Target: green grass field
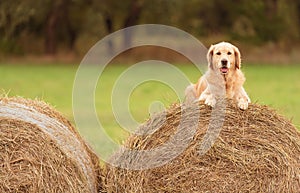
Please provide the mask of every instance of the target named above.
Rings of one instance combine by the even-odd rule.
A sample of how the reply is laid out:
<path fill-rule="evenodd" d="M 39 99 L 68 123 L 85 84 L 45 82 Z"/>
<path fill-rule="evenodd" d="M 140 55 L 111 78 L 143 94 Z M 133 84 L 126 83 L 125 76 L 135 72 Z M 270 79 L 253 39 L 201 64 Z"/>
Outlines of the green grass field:
<path fill-rule="evenodd" d="M 42 99 L 54 106 L 69 119 L 73 122 L 72 103 L 72 88 L 77 66 L 57 65 L 44 65 L 40 66 L 34 65 L 18 65 L 2 64 L 0 67 L 0 78 L 1 76 L 0 87 L 3 93 L 8 94 L 8 96 L 21 96 L 27 98 L 37 98 Z M 262 66 L 249 64 L 244 66 L 243 69 L 247 79 L 245 87 L 252 101 L 261 104 L 267 105 L 275 109 L 289 119 L 300 129 L 300 79 L 299 74 L 300 70 L 300 66 L 293 65 L 287 66 L 276 66 L 264 65 Z M 110 98 L 113 85 L 122 72 L 130 66 L 114 65 L 110 65 L 104 72 L 99 80 L 95 96 L 96 108 L 100 120 L 109 134 L 119 141 L 124 137 L 124 132 L 120 131 L 118 123 L 116 122 L 112 111 Z M 163 103 L 165 107 L 173 103 L 179 101 L 173 91 L 165 85 L 155 82 L 149 82 L 141 85 L 135 89 L 130 97 L 130 110 L 133 116 L 137 121 L 142 122 L 149 117 L 149 106 L 155 101 L 159 101 Z M 195 82 L 201 74 L 193 67 L 189 65 L 178 65 L 178 67 L 189 77 L 191 81 Z M 159 110 L 163 107 L 157 107 Z"/>

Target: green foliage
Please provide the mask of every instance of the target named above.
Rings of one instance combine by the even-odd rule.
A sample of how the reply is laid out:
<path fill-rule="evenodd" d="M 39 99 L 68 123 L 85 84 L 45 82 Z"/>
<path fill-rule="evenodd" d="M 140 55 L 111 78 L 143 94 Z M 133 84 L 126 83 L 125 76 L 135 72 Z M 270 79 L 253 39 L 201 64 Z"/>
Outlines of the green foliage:
<path fill-rule="evenodd" d="M 15 40 L 11 39 L 6 39 L 2 38 L 4 39 L 0 39 L 0 49 L 2 53 L 0 55 L 2 54 L 3 55 L 7 54 L 22 55 L 23 53 L 22 49 L 17 45 Z"/>
<path fill-rule="evenodd" d="M 8 65 L 0 65 L 1 88 L 10 96 L 19 96 L 42 99 L 53 105 L 71 120 L 73 119 L 72 108 L 72 89 L 76 71 L 76 66 L 56 65 L 39 66 L 35 65 Z M 247 78 L 245 88 L 252 101 L 268 105 L 276 109 L 288 118 L 292 118 L 295 125 L 300 129 L 300 99 L 299 101 L 300 91 L 299 66 L 279 66 L 245 64 L 243 70 Z M 95 92 L 95 102 L 98 115 L 100 120 L 111 135 L 119 136 L 120 132 L 118 124 L 115 120 L 111 105 L 111 92 L 115 82 L 119 76 L 127 67 L 123 65 L 110 65 L 104 72 L 99 80 L 97 88 Z M 142 122 L 149 117 L 149 108 L 153 101 L 161 101 L 166 108 L 172 103 L 177 102 L 177 98 L 173 90 L 165 85 L 155 82 L 149 82 L 141 85 L 135 89 L 130 97 L 130 108 L 133 116 L 137 121 Z M 178 67 L 189 77 L 192 82 L 196 82 L 200 75 L 198 71 L 193 67 L 188 65 L 179 65 Z"/>
<path fill-rule="evenodd" d="M 0 1 L 0 28 L 1 38 L 5 40 L 17 37 L 30 21 L 34 14 L 34 10 L 31 6 L 31 2 L 19 0 L 14 1 L 2 0 L 4 1 Z"/>
<path fill-rule="evenodd" d="M 143 0 L 128 0 L 124 1 L 114 0 L 45 0 L 41 1 L 29 0 L 0 0 L 0 39 L 4 42 L 9 42 L 8 48 L 1 46 L 0 49 L 5 52 L 15 52 L 14 48 L 23 49 L 24 53 L 28 51 L 26 45 L 20 45 L 21 37 L 30 39 L 26 42 L 36 43 L 34 37 L 45 40 L 45 52 L 52 54 L 56 53 L 58 47 L 68 48 L 72 51 L 76 50 L 76 44 L 80 38 L 92 36 L 99 39 L 107 34 L 131 25 L 147 23 L 157 23 L 176 26 L 202 38 L 208 38 L 212 36 L 221 36 L 248 42 L 252 43 L 281 42 L 299 42 L 300 22 L 300 2 L 297 0 L 267 0 L 263 1 L 259 0 L 191 0 L 187 1 L 177 0 L 155 0 L 151 1 Z"/>

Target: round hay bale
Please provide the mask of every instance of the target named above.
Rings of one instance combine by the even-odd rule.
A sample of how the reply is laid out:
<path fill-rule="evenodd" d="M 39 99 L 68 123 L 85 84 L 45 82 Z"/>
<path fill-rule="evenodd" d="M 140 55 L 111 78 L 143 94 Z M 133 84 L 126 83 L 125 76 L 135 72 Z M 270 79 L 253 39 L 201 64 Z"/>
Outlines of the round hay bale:
<path fill-rule="evenodd" d="M 67 119 L 44 102 L 36 100 L 28 100 L 21 98 L 0 98 L 0 192 L 75 192 L 88 192 L 92 193 L 100 191 L 100 171 L 98 158 L 82 139 Z"/>
<path fill-rule="evenodd" d="M 155 159 L 149 156 L 145 159 L 137 153 L 129 153 L 123 148 L 112 156 L 110 164 L 106 164 L 104 173 L 105 179 L 104 186 L 107 192 L 226 192 L 299 192 L 300 188 L 300 134 L 290 122 L 266 106 L 251 104 L 247 110 L 243 111 L 229 100 L 225 108 L 225 118 L 219 133 L 215 133 L 216 139 L 210 148 L 205 152 L 201 154 L 201 144 L 205 143 L 209 126 L 213 110 L 202 103 L 188 105 L 174 105 L 166 111 L 151 118 L 138 130 L 139 135 L 132 135 L 125 143 L 125 147 L 141 152 L 154 150 L 173 139 L 181 121 L 183 131 L 196 128 L 192 136 L 184 135 L 176 138 L 177 144 L 164 149 L 164 153 L 159 154 L 156 160 L 163 160 L 167 155 L 172 154 L 181 143 L 189 142 L 183 151 L 165 163 L 154 167 L 144 168 L 142 164 L 151 164 Z M 131 164 L 138 165 L 142 163 L 138 168 Z M 190 141 L 186 140 L 186 137 L 190 137 Z M 183 111 L 185 117 L 181 117 Z M 122 167 L 117 167 L 117 163 Z M 196 118 L 197 122 L 193 123 Z M 140 135 L 144 133 L 148 135 Z"/>

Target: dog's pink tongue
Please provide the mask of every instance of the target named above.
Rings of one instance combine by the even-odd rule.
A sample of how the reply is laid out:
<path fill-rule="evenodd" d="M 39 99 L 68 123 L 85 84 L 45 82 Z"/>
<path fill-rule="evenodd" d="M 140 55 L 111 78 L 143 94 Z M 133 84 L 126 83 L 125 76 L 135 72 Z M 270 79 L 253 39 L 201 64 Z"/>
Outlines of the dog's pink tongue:
<path fill-rule="evenodd" d="M 227 73 L 228 72 L 228 68 L 221 68 L 221 72 L 223 73 Z"/>

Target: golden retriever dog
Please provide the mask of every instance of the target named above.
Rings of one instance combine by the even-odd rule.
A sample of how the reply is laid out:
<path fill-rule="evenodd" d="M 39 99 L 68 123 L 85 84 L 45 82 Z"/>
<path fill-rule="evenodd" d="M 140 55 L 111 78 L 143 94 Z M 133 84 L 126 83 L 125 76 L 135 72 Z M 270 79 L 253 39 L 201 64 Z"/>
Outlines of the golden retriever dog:
<path fill-rule="evenodd" d="M 218 98 L 224 97 L 235 100 L 239 108 L 245 110 L 248 108 L 248 104 L 250 103 L 250 99 L 247 94 L 243 86 L 245 79 L 244 75 L 240 69 L 241 67 L 241 56 L 240 52 L 237 47 L 229 43 L 225 42 L 221 42 L 210 47 L 207 54 L 208 65 L 208 69 L 206 73 L 200 78 L 196 84 L 192 84 L 187 87 L 185 91 L 186 102 L 192 102 L 196 100 L 204 101 L 208 105 L 214 107 L 216 103 Z"/>

